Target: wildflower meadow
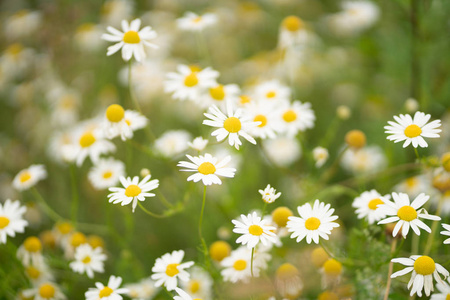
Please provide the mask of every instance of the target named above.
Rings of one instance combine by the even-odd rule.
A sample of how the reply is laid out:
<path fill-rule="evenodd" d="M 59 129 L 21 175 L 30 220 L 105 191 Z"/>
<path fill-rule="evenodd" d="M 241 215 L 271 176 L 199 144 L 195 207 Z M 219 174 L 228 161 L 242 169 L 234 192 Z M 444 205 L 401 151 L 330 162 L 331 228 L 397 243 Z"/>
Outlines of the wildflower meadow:
<path fill-rule="evenodd" d="M 450 0 L 4 0 L 0 4 L 0 300 L 164 300 L 285 300 L 289 299 L 352 300 L 450 299 Z"/>

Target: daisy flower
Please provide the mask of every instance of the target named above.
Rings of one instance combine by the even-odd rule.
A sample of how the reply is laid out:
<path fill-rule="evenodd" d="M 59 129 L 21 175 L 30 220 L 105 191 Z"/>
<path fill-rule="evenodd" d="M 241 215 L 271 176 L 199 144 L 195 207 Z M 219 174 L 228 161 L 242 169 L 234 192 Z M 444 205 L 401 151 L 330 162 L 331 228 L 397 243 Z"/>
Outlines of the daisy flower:
<path fill-rule="evenodd" d="M 158 154 L 164 157 L 172 158 L 180 154 L 185 152 L 188 148 L 188 143 L 191 139 L 190 133 L 184 130 L 170 130 L 165 132 L 155 141 L 154 148 Z"/>
<path fill-rule="evenodd" d="M 18 248 L 17 252 L 17 256 L 24 266 L 33 265 L 38 265 L 43 263 L 42 248 L 42 244 L 38 237 L 31 236 L 26 238 L 22 245 Z"/>
<path fill-rule="evenodd" d="M 193 157 L 189 155 L 186 155 L 191 162 L 184 161 L 180 161 L 177 166 L 184 168 L 179 171 L 193 172 L 197 172 L 187 178 L 187 181 L 191 181 L 197 182 L 202 181 L 204 185 L 221 184 L 223 183 L 218 176 L 222 176 L 230 178 L 234 177 L 236 170 L 235 168 L 224 167 L 231 161 L 231 156 L 227 156 L 219 162 L 217 158 L 214 157 L 210 154 L 207 153 L 203 156 Z"/>
<path fill-rule="evenodd" d="M 132 177 L 134 178 L 128 177 L 126 178 L 122 176 L 119 179 L 123 186 L 123 188 L 113 187 L 108 189 L 113 193 L 108 194 L 109 202 L 114 204 L 121 203 L 122 206 L 130 204 L 132 201 L 132 211 L 134 212 L 139 200 L 140 201 L 144 201 L 146 197 L 153 197 L 156 195 L 153 193 L 147 193 L 150 191 L 156 189 L 159 185 L 159 180 L 151 180 L 150 182 L 151 175 L 148 175 L 139 182 L 139 176 Z"/>
<path fill-rule="evenodd" d="M 53 276 L 51 273 L 49 268 L 46 263 L 42 262 L 42 263 L 35 265 L 30 265 L 25 267 L 25 273 L 26 275 L 34 286 L 47 282 L 52 281 L 54 280 Z"/>
<path fill-rule="evenodd" d="M 17 200 L 13 202 L 9 199 L 7 199 L 3 206 L 0 202 L 0 244 L 6 244 L 7 240 L 7 236 L 14 237 L 16 233 L 23 233 L 26 226 L 28 226 L 28 222 L 23 219 L 23 214 L 27 211 L 26 206 L 20 206 L 20 201 Z"/>
<path fill-rule="evenodd" d="M 128 125 L 132 132 L 146 127 L 148 123 L 148 119 L 140 113 L 136 111 L 130 110 L 126 110 L 124 114 L 124 119 L 126 124 Z"/>
<path fill-rule="evenodd" d="M 283 101 L 289 101 L 291 94 L 290 88 L 282 84 L 277 80 L 269 80 L 271 81 L 266 81 L 259 84 L 255 87 L 254 97 L 252 97 L 258 101 L 266 101 L 279 103 Z"/>
<path fill-rule="evenodd" d="M 31 289 L 23 291 L 23 296 L 34 299 L 35 300 L 62 300 L 67 299 L 65 295 L 61 292 L 59 288 L 55 283 L 51 282 L 45 282 Z"/>
<path fill-rule="evenodd" d="M 206 147 L 209 141 L 206 139 L 201 138 L 203 137 L 197 137 L 191 142 L 189 142 L 187 143 L 189 147 L 200 152 L 204 150 Z"/>
<path fill-rule="evenodd" d="M 418 218 L 422 218 L 432 220 L 440 220 L 440 217 L 428 214 L 425 209 L 419 209 L 431 198 L 423 193 L 422 193 L 417 196 L 411 204 L 407 194 L 394 192 L 392 194 L 394 202 L 385 199 L 383 204 L 377 206 L 379 211 L 389 217 L 378 222 L 378 224 L 384 224 L 397 222 L 392 233 L 394 238 L 401 229 L 402 229 L 401 235 L 405 238 L 409 231 L 410 226 L 417 235 L 420 235 L 419 227 L 423 229 L 429 233 L 431 233 L 431 229 Z"/>
<path fill-rule="evenodd" d="M 299 17 L 295 16 L 289 16 L 284 18 L 281 24 L 279 34 L 279 43 L 278 43 L 281 48 L 296 47 L 301 47 L 298 49 L 301 49 L 309 44 L 316 41 L 317 39 L 307 28 L 304 23 Z"/>
<path fill-rule="evenodd" d="M 154 281 L 149 278 L 145 278 L 138 283 L 128 284 L 124 286 L 130 291 L 126 294 L 132 299 L 137 300 L 144 300 L 153 299 L 154 296 L 159 292 L 159 288 L 154 287 Z"/>
<path fill-rule="evenodd" d="M 183 17 L 176 20 L 178 28 L 185 31 L 196 31 L 198 32 L 203 30 L 206 28 L 216 24 L 218 19 L 216 15 L 212 13 L 206 13 L 202 15 L 198 15 L 192 12 L 186 12 Z"/>
<path fill-rule="evenodd" d="M 34 186 L 37 182 L 46 178 L 47 177 L 47 173 L 44 165 L 32 165 L 26 169 L 20 171 L 15 177 L 12 184 L 14 188 L 20 191 L 26 190 Z"/>
<path fill-rule="evenodd" d="M 104 135 L 102 131 L 98 128 L 94 128 L 94 129 L 89 126 L 81 126 L 84 128 L 77 128 L 74 132 L 74 143 L 70 147 L 74 154 L 77 166 L 81 166 L 86 158 L 88 156 L 95 165 L 100 159 L 100 155 L 112 152 L 116 150 L 116 147 L 108 140 L 104 139 Z"/>
<path fill-rule="evenodd" d="M 172 98 L 180 100 L 185 100 L 198 101 L 204 91 L 213 86 L 217 85 L 216 79 L 217 79 L 220 73 L 209 67 L 202 69 L 196 66 L 178 65 L 177 72 L 171 72 L 166 75 L 167 79 L 164 84 L 164 92 L 172 93 Z"/>
<path fill-rule="evenodd" d="M 241 214 L 241 218 L 242 222 L 237 220 L 231 220 L 235 227 L 232 231 L 239 234 L 243 234 L 236 240 L 236 243 L 242 243 L 242 245 L 246 245 L 249 249 L 253 248 L 260 242 L 264 245 L 268 245 L 276 242 L 276 236 L 274 232 L 277 228 L 273 226 L 267 225 L 268 221 L 266 220 L 262 220 L 260 216 L 259 217 L 255 211 L 251 214 L 245 215 Z"/>
<path fill-rule="evenodd" d="M 268 138 L 272 139 L 276 137 L 275 129 L 276 123 L 276 111 L 274 106 L 272 103 L 263 101 L 254 101 L 245 106 L 244 111 L 249 118 L 255 122 L 260 122 L 258 126 L 252 128 L 249 132 L 252 136 L 259 137 L 263 139 L 267 139 Z"/>
<path fill-rule="evenodd" d="M 215 105 L 224 111 L 229 103 L 233 106 L 237 104 L 239 98 L 240 90 L 239 86 L 235 84 L 221 85 L 223 84 L 217 84 L 217 85 L 210 87 L 207 92 L 205 92 L 199 101 L 195 101 L 202 107 L 208 107 L 212 105 Z"/>
<path fill-rule="evenodd" d="M 308 245 L 313 241 L 318 245 L 320 237 L 328 241 L 332 228 L 339 227 L 338 223 L 334 222 L 339 216 L 332 216 L 334 209 L 330 208 L 331 205 L 321 202 L 317 199 L 312 207 L 310 203 L 307 203 L 302 206 L 297 207 L 300 217 L 290 216 L 286 226 L 289 232 L 292 232 L 290 238 L 296 238 L 297 243 L 306 238 Z"/>
<path fill-rule="evenodd" d="M 295 101 L 292 103 L 286 104 L 279 110 L 278 115 L 278 121 L 276 127 L 278 132 L 285 133 L 289 136 L 294 136 L 300 131 L 304 131 L 307 129 L 314 127 L 315 115 L 310 103 L 303 103 L 299 101 Z"/>
<path fill-rule="evenodd" d="M 437 293 L 432 294 L 430 300 L 448 300 L 446 299 L 450 298 L 450 286 L 445 282 L 437 282 L 436 286 L 437 288 L 440 292 L 439 294 Z M 450 279 L 450 278 L 448 279 L 449 281 Z"/>
<path fill-rule="evenodd" d="M 178 285 L 178 279 L 185 282 L 189 281 L 190 274 L 184 269 L 191 267 L 195 262 L 191 261 L 183 263 L 182 262 L 184 255 L 184 250 L 173 251 L 172 253 L 168 253 L 164 254 L 161 258 L 157 258 L 155 264 L 151 271 L 155 273 L 150 277 L 157 282 L 155 282 L 155 286 L 158 287 L 164 285 L 168 291 L 174 290 Z"/>
<path fill-rule="evenodd" d="M 123 299 L 122 294 L 128 293 L 128 289 L 124 288 L 119 288 L 122 282 L 122 278 L 111 275 L 108 282 L 106 286 L 99 282 L 95 283 L 96 288 L 90 288 L 85 294 L 86 300 L 119 300 Z"/>
<path fill-rule="evenodd" d="M 403 180 L 399 183 L 394 186 L 393 190 L 404 193 L 408 194 L 409 197 L 415 197 L 421 193 L 421 192 L 429 190 L 431 185 L 430 179 L 428 175 L 426 174 L 422 174 L 415 176 L 409 177 Z"/>
<path fill-rule="evenodd" d="M 394 143 L 404 141 L 403 148 L 407 147 L 411 143 L 415 149 L 419 146 L 423 148 L 428 146 L 428 145 L 424 138 L 439 138 L 439 133 L 442 129 L 438 129 L 441 125 L 441 120 L 435 120 L 427 124 L 432 115 L 421 112 L 416 112 L 413 119 L 409 114 L 404 115 L 394 116 L 396 122 L 388 121 L 389 126 L 383 127 L 386 129 L 385 133 L 392 134 L 387 137 L 387 139 L 396 142 Z"/>
<path fill-rule="evenodd" d="M 445 236 L 450 236 L 450 225 L 448 224 L 442 224 L 442 226 L 445 230 L 440 232 L 440 234 L 444 235 Z M 448 238 L 442 243 L 446 244 L 450 244 L 450 238 Z"/>
<path fill-rule="evenodd" d="M 104 273 L 104 261 L 106 260 L 106 256 L 103 252 L 102 247 L 96 247 L 94 250 L 91 245 L 87 244 L 82 244 L 76 248 L 75 253 L 75 261 L 71 262 L 69 265 L 74 272 L 82 274 L 85 273 L 87 274 L 89 278 L 94 278 L 94 272 Z"/>
<path fill-rule="evenodd" d="M 117 43 L 108 48 L 107 57 L 122 49 L 122 57 L 125 61 L 129 61 L 133 55 L 137 61 L 141 62 L 146 56 L 144 45 L 153 48 L 158 48 L 158 46 L 149 42 L 151 40 L 157 37 L 157 34 L 149 25 L 139 30 L 141 23 L 141 19 L 135 19 L 129 24 L 126 20 L 122 20 L 122 32 L 110 26 L 107 27 L 108 33 L 102 35 L 102 39 L 107 41 Z"/>
<path fill-rule="evenodd" d="M 234 113 L 231 105 L 227 105 L 227 115 L 221 112 L 217 107 L 213 105 L 208 109 L 209 113 L 204 113 L 205 116 L 211 120 L 204 120 L 202 124 L 206 125 L 219 128 L 211 133 L 212 136 L 216 136 L 217 141 L 220 142 L 228 137 L 229 145 L 234 146 L 239 151 L 239 147 L 242 143 L 239 138 L 239 135 L 243 137 L 251 143 L 256 144 L 255 139 L 246 132 L 254 127 L 258 126 L 261 122 L 252 122 L 248 120 L 244 117 L 242 117 L 242 109 L 237 109 Z"/>
<path fill-rule="evenodd" d="M 316 167 L 319 168 L 323 166 L 326 162 L 328 160 L 329 154 L 327 149 L 322 147 L 317 147 L 313 149 L 313 157 L 316 163 L 315 164 Z"/>
<path fill-rule="evenodd" d="M 103 128 L 105 136 L 109 139 L 112 139 L 118 136 L 124 141 L 133 137 L 133 132 L 131 128 L 128 124 L 125 118 L 125 112 L 124 108 L 120 105 L 116 104 L 111 104 L 107 109 L 105 114 L 105 118 L 103 124 Z"/>
<path fill-rule="evenodd" d="M 103 158 L 98 161 L 98 163 L 91 168 L 88 174 L 89 180 L 93 187 L 98 190 L 106 189 L 115 185 L 119 182 L 119 178 L 125 176 L 125 165 L 123 162 L 116 160 L 112 158 Z"/>
<path fill-rule="evenodd" d="M 232 251 L 230 255 L 221 261 L 221 265 L 224 269 L 221 271 L 224 281 L 235 283 L 239 281 L 248 282 L 252 275 L 251 268 L 251 252 L 252 252 L 249 248 L 242 246 L 237 249 Z M 267 262 L 272 257 L 268 253 L 261 251 L 255 251 L 253 258 L 253 275 L 258 278 L 261 270 L 267 266 Z"/>
<path fill-rule="evenodd" d="M 395 278 L 406 274 L 412 271 L 412 275 L 410 280 L 408 284 L 408 289 L 411 289 L 410 296 L 414 295 L 416 292 L 419 297 L 423 296 L 422 295 L 422 290 L 426 291 L 425 292 L 426 296 L 430 296 L 431 291 L 434 291 L 433 281 L 433 277 L 439 283 L 444 283 L 439 274 L 439 273 L 443 275 L 445 280 L 449 276 L 449 272 L 439 264 L 435 263 L 433 259 L 428 256 L 413 255 L 408 258 L 396 258 L 391 260 L 392 262 L 399 263 L 408 267 L 392 274 L 390 278 Z"/>
<path fill-rule="evenodd" d="M 385 168 L 387 164 L 386 156 L 385 155 L 384 150 L 377 146 L 367 146 L 356 150 L 351 148 L 347 149 L 343 154 L 341 162 L 342 167 L 346 170 L 354 174 L 372 174 L 377 172 Z"/>
<path fill-rule="evenodd" d="M 181 286 L 183 290 L 188 292 L 195 299 L 212 299 L 212 293 L 213 281 L 211 277 L 208 272 L 201 268 L 196 266 L 191 268 L 190 276 L 190 280 L 187 282 L 181 282 Z"/>
<path fill-rule="evenodd" d="M 363 192 L 360 196 L 355 198 L 352 204 L 352 206 L 356 208 L 356 212 L 358 216 L 358 219 L 367 218 L 368 223 L 371 224 L 377 222 L 386 217 L 383 211 L 378 209 L 379 205 L 384 204 L 386 199 L 390 199 L 390 195 L 383 196 L 376 191 L 377 190 L 371 189 L 373 190 Z"/>
<path fill-rule="evenodd" d="M 300 295 L 303 288 L 303 283 L 300 277 L 300 273 L 298 269 L 293 265 L 289 263 L 284 263 L 276 270 L 275 283 L 277 290 L 281 296 L 289 299 L 298 298 Z"/>
<path fill-rule="evenodd" d="M 274 139 L 268 139 L 263 141 L 262 144 L 265 153 L 268 157 L 270 161 L 279 166 L 287 167 L 298 159 L 302 154 L 301 146 L 298 140 L 293 137 L 280 136 Z"/>
<path fill-rule="evenodd" d="M 187 293 L 181 289 L 179 288 L 175 288 L 175 290 L 178 294 L 178 296 L 174 296 L 173 300 L 192 300 L 201 299 L 199 298 L 195 298 L 195 299 L 192 297 Z"/>
<path fill-rule="evenodd" d="M 263 201 L 267 203 L 272 203 L 281 196 L 281 192 L 277 193 L 276 194 L 276 189 L 275 189 L 268 184 L 264 190 L 258 190 L 258 191 L 262 196 Z"/>

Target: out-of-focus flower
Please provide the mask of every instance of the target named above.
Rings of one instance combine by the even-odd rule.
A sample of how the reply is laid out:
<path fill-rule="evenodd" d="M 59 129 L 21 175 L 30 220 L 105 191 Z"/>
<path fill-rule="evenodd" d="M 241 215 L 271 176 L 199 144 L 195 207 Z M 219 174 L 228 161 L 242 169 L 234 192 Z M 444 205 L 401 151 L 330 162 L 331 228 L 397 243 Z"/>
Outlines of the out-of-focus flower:
<path fill-rule="evenodd" d="M 29 298 L 34 297 L 31 299 L 38 300 L 63 300 L 67 299 L 65 295 L 62 293 L 60 289 L 55 283 L 51 282 L 44 282 L 31 289 L 23 291 L 24 296 Z"/>
<path fill-rule="evenodd" d="M 200 152 L 204 150 L 206 147 L 209 141 L 206 139 L 201 138 L 203 137 L 196 137 L 192 142 L 188 142 L 188 146 L 191 148 Z"/>
<path fill-rule="evenodd" d="M 14 188 L 20 191 L 26 190 L 34 186 L 38 182 L 46 178 L 47 176 L 47 172 L 44 165 L 32 165 L 29 167 L 19 172 L 15 177 L 12 184 Z"/>
<path fill-rule="evenodd" d="M 225 268 L 221 271 L 224 281 L 228 281 L 233 283 L 240 282 L 248 282 L 252 275 L 251 268 L 251 250 L 243 245 L 237 249 L 232 251 L 231 255 L 225 258 L 221 262 L 221 266 Z M 262 251 L 255 251 L 253 258 L 253 274 L 255 277 L 259 277 L 260 272 L 267 265 L 267 261 L 271 258 L 270 254 L 266 253 Z"/>
<path fill-rule="evenodd" d="M 329 155 L 328 150 L 325 148 L 321 147 L 317 147 L 313 149 L 313 155 L 314 159 L 316 162 L 315 166 L 318 168 L 319 168 L 325 164 L 328 159 Z"/>
<path fill-rule="evenodd" d="M 171 130 L 162 134 L 155 142 L 154 147 L 157 153 L 167 158 L 173 158 L 184 152 L 188 149 L 188 142 L 190 141 L 191 137 L 190 133 L 184 130 Z"/>
<path fill-rule="evenodd" d="M 82 23 L 76 30 L 74 36 L 74 40 L 79 48 L 84 51 L 90 51 L 92 52 L 97 51 L 102 48 L 104 42 L 101 38 L 102 33 L 102 29 L 98 25 L 91 23 Z"/>
<path fill-rule="evenodd" d="M 181 285 L 184 290 L 189 292 L 190 295 L 196 299 L 212 299 L 212 291 L 213 281 L 211 277 L 208 272 L 203 269 L 199 267 L 194 266 L 190 272 L 191 276 L 188 282 L 181 282 Z"/>
<path fill-rule="evenodd" d="M 94 188 L 99 190 L 106 189 L 115 185 L 119 182 L 119 178 L 125 176 L 125 165 L 122 161 L 115 160 L 112 158 L 105 159 L 100 159 L 96 165 L 92 167 L 88 174 L 88 177 L 90 182 Z"/>
<path fill-rule="evenodd" d="M 7 240 L 7 236 L 14 237 L 16 233 L 23 233 L 26 226 L 28 226 L 28 222 L 23 219 L 23 215 L 26 211 L 26 207 L 20 205 L 20 200 L 12 201 L 8 198 L 3 205 L 0 202 L 0 244 L 6 244 Z"/>
<path fill-rule="evenodd" d="M 314 127 L 315 115 L 310 103 L 303 103 L 299 101 L 295 101 L 291 103 L 285 102 L 284 103 L 278 112 L 278 117 L 277 124 L 275 128 L 278 132 L 284 133 L 292 137 L 296 135 L 300 131 L 304 131 Z"/>
<path fill-rule="evenodd" d="M 275 282 L 277 290 L 282 297 L 289 299 L 294 299 L 299 297 L 303 288 L 303 283 L 299 276 L 300 274 L 299 270 L 293 265 L 289 263 L 285 263 L 278 267 L 276 273 Z"/>
<path fill-rule="evenodd" d="M 19 39 L 32 36 L 39 29 L 42 22 L 42 13 L 38 11 L 20 10 L 8 18 L 3 29 L 6 36 L 9 40 Z"/>
<path fill-rule="evenodd" d="M 263 146 L 264 150 L 271 162 L 279 166 L 285 167 L 291 164 L 297 160 L 301 155 L 301 147 L 299 142 L 297 139 L 289 137 L 278 137 L 274 139 L 263 140 Z"/>
<path fill-rule="evenodd" d="M 342 164 L 343 168 L 355 174 L 375 173 L 383 169 L 386 165 L 386 158 L 383 151 L 380 147 L 376 146 L 367 146 L 357 150 L 351 149 L 346 150 L 342 157 L 341 166 Z"/>
<path fill-rule="evenodd" d="M 186 12 L 183 17 L 176 20 L 178 28 L 182 30 L 189 31 L 203 31 L 204 29 L 216 24 L 218 20 L 217 16 L 212 13 L 206 13 L 202 15 L 198 15 L 192 12 Z"/>
<path fill-rule="evenodd" d="M 24 266 L 33 265 L 39 265 L 43 263 L 42 248 L 42 244 L 38 237 L 32 236 L 28 236 L 22 244 L 17 251 L 17 257 L 20 259 Z"/>
<path fill-rule="evenodd" d="M 82 244 L 76 248 L 75 253 L 75 261 L 71 262 L 69 265 L 74 272 L 82 274 L 85 273 L 87 274 L 89 278 L 94 278 L 94 272 L 104 273 L 104 262 L 107 258 L 103 251 L 102 247 L 97 247 L 94 249 L 91 245 L 87 244 Z"/>

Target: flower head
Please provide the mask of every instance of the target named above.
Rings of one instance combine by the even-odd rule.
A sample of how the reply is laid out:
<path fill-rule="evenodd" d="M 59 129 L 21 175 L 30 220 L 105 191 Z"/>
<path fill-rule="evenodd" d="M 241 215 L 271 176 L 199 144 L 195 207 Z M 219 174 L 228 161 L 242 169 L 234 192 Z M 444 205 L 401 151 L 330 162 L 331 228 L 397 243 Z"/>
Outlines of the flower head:
<path fill-rule="evenodd" d="M 89 180 L 94 188 L 99 190 L 106 189 L 115 185 L 119 182 L 119 178 L 125 176 L 125 165 L 123 162 L 109 158 L 105 159 L 101 158 L 95 166 L 92 167 L 88 174 Z"/>
<path fill-rule="evenodd" d="M 260 190 L 258 191 L 262 196 L 263 201 L 267 203 L 272 203 L 281 196 L 281 192 L 277 193 L 276 194 L 276 189 L 275 189 L 268 184 L 264 190 Z"/>
<path fill-rule="evenodd" d="M 45 179 L 47 177 L 47 173 L 44 165 L 32 165 L 29 167 L 19 172 L 15 177 L 12 184 L 14 188 L 20 191 L 26 190 L 30 188 L 35 185 L 38 181 Z"/>
<path fill-rule="evenodd" d="M 242 245 L 247 245 L 248 248 L 253 248 L 260 242 L 264 245 L 269 245 L 276 242 L 275 235 L 274 231 L 277 229 L 273 226 L 267 225 L 267 220 L 262 219 L 258 216 L 256 212 L 251 213 L 246 216 L 242 214 L 241 217 L 242 222 L 237 220 L 231 220 L 235 227 L 232 231 L 239 234 L 243 234 L 235 241 L 238 243 L 242 243 Z"/>
<path fill-rule="evenodd" d="M 372 190 L 363 192 L 360 196 L 355 198 L 352 204 L 352 206 L 356 208 L 356 212 L 358 215 L 358 219 L 366 218 L 369 224 L 373 224 L 373 223 L 381 220 L 386 216 L 383 211 L 378 209 L 379 205 L 384 204 L 386 199 L 390 199 L 390 195 L 383 196 L 375 190 Z"/>
<path fill-rule="evenodd" d="M 184 250 L 179 250 L 164 254 L 161 258 L 157 258 L 155 264 L 152 269 L 153 274 L 151 278 L 156 281 L 154 285 L 158 287 L 164 285 L 168 291 L 171 291 L 178 287 L 178 279 L 186 282 L 189 280 L 190 276 L 188 272 L 184 269 L 191 267 L 195 263 L 191 261 L 182 263 L 184 256 Z"/>
<path fill-rule="evenodd" d="M 86 243 L 81 245 L 76 248 L 75 253 L 75 260 L 69 264 L 73 271 L 81 274 L 86 273 L 89 278 L 94 278 L 94 272 L 104 273 L 104 262 L 106 259 L 106 255 L 102 253 L 103 251 L 102 247 L 96 247 L 95 249 L 90 245 Z"/>
<path fill-rule="evenodd" d="M 122 278 L 117 276 L 111 275 L 108 281 L 108 285 L 103 285 L 102 283 L 98 282 L 95 283 L 96 288 L 90 288 L 85 294 L 86 300 L 119 300 L 123 299 L 122 294 L 128 293 L 128 289 L 124 288 L 119 288 L 122 282 Z"/>
<path fill-rule="evenodd" d="M 23 233 L 26 226 L 28 226 L 28 222 L 23 219 L 23 215 L 26 211 L 26 207 L 20 205 L 20 201 L 17 200 L 13 202 L 9 199 L 7 199 L 3 206 L 0 202 L 0 244 L 5 244 L 7 241 L 7 236 L 14 237 L 16 233 Z"/>
<path fill-rule="evenodd" d="M 201 31 L 208 27 L 209 27 L 217 23 L 217 16 L 212 13 L 206 13 L 202 15 L 198 15 L 192 12 L 186 12 L 184 16 L 176 20 L 178 28 L 185 31 Z"/>

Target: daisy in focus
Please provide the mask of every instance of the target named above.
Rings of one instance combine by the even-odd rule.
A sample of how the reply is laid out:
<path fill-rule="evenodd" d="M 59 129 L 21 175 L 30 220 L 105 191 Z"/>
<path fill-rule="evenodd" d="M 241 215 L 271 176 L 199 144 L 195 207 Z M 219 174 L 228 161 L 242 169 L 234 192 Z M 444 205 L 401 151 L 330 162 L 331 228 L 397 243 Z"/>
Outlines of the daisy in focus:
<path fill-rule="evenodd" d="M 395 143 L 404 141 L 403 148 L 404 148 L 411 144 L 416 148 L 419 146 L 423 148 L 428 147 L 428 145 L 424 138 L 439 138 L 440 129 L 438 129 L 441 125 L 441 120 L 435 120 L 427 124 L 432 115 L 421 112 L 416 112 L 413 119 L 409 114 L 404 115 L 394 116 L 396 122 L 388 121 L 389 126 L 383 127 L 387 130 L 384 132 L 390 134 L 387 138 Z"/>
<path fill-rule="evenodd" d="M 101 158 L 95 166 L 92 167 L 88 174 L 89 181 L 95 189 L 100 190 L 106 189 L 115 185 L 119 182 L 119 178 L 125 176 L 125 165 L 123 162 L 116 160 L 112 158 Z"/>
<path fill-rule="evenodd" d="M 81 245 L 76 248 L 75 253 L 75 261 L 71 262 L 69 265 L 74 272 L 82 274 L 85 273 L 87 274 L 89 278 L 94 278 L 94 272 L 104 273 L 104 261 L 106 260 L 106 256 L 103 252 L 102 247 L 96 247 L 95 249 L 90 245 L 86 243 Z"/>
<path fill-rule="evenodd" d="M 15 177 L 12 184 L 14 188 L 20 191 L 26 190 L 34 186 L 38 182 L 46 178 L 47 176 L 47 172 L 44 165 L 32 165 L 29 167 L 19 172 Z"/>
<path fill-rule="evenodd" d="M 168 253 L 164 254 L 161 258 L 157 258 L 155 264 L 152 269 L 153 274 L 151 277 L 155 282 L 155 286 L 158 287 L 164 285 L 168 291 L 171 291 L 178 287 L 178 279 L 185 282 L 189 281 L 190 274 L 184 269 L 191 267 L 195 263 L 192 261 L 181 263 L 184 257 L 184 253 L 183 249 L 178 251 L 173 251 L 172 253 Z"/>
<path fill-rule="evenodd" d="M 123 299 L 122 294 L 128 293 L 128 289 L 124 288 L 119 288 L 122 282 L 122 278 L 117 276 L 111 275 L 106 286 L 99 282 L 95 283 L 96 288 L 90 288 L 85 294 L 86 300 L 98 300 L 102 299 L 109 300 L 119 300 Z"/>
<path fill-rule="evenodd" d="M 450 236 L 450 225 L 448 224 L 442 224 L 442 226 L 445 230 L 440 232 L 440 234 L 446 236 Z M 450 244 L 450 237 L 446 239 L 443 243 L 446 244 Z"/>
<path fill-rule="evenodd" d="M 276 189 L 275 189 L 268 184 L 264 190 L 258 190 L 258 191 L 262 196 L 263 201 L 267 203 L 272 203 L 281 196 L 281 192 L 277 193 L 276 194 Z"/>
<path fill-rule="evenodd" d="M 399 263 L 406 266 L 404 269 L 394 273 L 391 276 L 391 278 L 395 278 L 406 274 L 412 271 L 411 279 L 408 284 L 408 289 L 410 289 L 410 295 L 412 296 L 416 293 L 421 298 L 423 289 L 425 292 L 426 296 L 430 296 L 430 292 L 434 291 L 433 278 L 439 283 L 444 283 L 439 274 L 442 274 L 446 279 L 449 275 L 449 272 L 443 267 L 439 264 L 435 263 L 433 259 L 428 256 L 413 255 L 408 258 L 396 258 L 391 260 L 392 262 Z"/>
<path fill-rule="evenodd" d="M 184 161 L 180 161 L 177 166 L 184 168 L 179 171 L 193 172 L 197 172 L 187 178 L 187 181 L 191 181 L 198 182 L 201 180 L 205 186 L 215 184 L 222 184 L 221 179 L 217 176 L 222 176 L 230 178 L 234 177 L 236 170 L 235 168 L 224 167 L 231 161 L 231 156 L 227 156 L 219 162 L 217 158 L 214 157 L 210 154 L 207 153 L 203 156 L 193 157 L 189 155 L 186 155 L 191 162 Z"/>
<path fill-rule="evenodd" d="M 292 232 L 290 238 L 296 238 L 297 243 L 306 238 L 308 245 L 313 241 L 318 245 L 320 237 L 328 241 L 332 228 L 339 227 L 338 223 L 334 222 L 339 216 L 333 216 L 334 209 L 332 209 L 330 204 L 326 204 L 316 199 L 313 206 L 309 203 L 307 203 L 302 206 L 297 207 L 300 217 L 290 216 L 286 226 L 289 232 Z"/>
<path fill-rule="evenodd" d="M 23 214 L 27 211 L 26 206 L 21 206 L 19 201 L 17 200 L 13 202 L 9 199 L 7 199 L 3 206 L 0 202 L 0 244 L 6 244 L 7 240 L 7 236 L 14 237 L 16 233 L 23 233 L 26 226 L 28 226 L 28 222 L 23 219 Z"/>
<path fill-rule="evenodd" d="M 228 141 L 230 146 L 234 146 L 239 151 L 239 147 L 242 143 L 239 138 L 240 136 L 244 138 L 253 144 L 257 144 L 256 143 L 255 139 L 246 132 L 254 127 L 258 126 L 261 122 L 252 122 L 242 116 L 242 109 L 237 109 L 234 113 L 231 105 L 227 105 L 227 115 L 221 112 L 216 106 L 212 106 L 208 109 L 208 113 L 203 114 L 210 120 L 204 120 L 202 124 L 206 125 L 219 128 L 211 133 L 212 136 L 216 136 L 217 141 L 220 142 L 228 137 Z"/>
<path fill-rule="evenodd" d="M 123 186 L 123 188 L 113 187 L 108 189 L 113 193 L 108 194 L 109 202 L 114 204 L 121 203 L 122 206 L 132 203 L 132 212 L 134 212 L 139 200 L 140 201 L 144 201 L 146 197 L 153 197 L 156 195 L 153 193 L 147 193 L 150 191 L 156 189 L 159 185 L 159 180 L 150 180 L 151 176 L 152 175 L 148 175 L 139 182 L 139 176 L 132 177 L 134 178 L 128 177 L 126 178 L 122 176 L 119 179 Z"/>
<path fill-rule="evenodd" d="M 402 230 L 401 234 L 405 239 L 410 227 L 418 235 L 420 235 L 419 227 L 431 234 L 431 229 L 423 222 L 418 218 L 422 218 L 437 221 L 442 219 L 439 216 L 429 215 L 424 208 L 420 209 L 429 199 L 430 197 L 422 193 L 417 196 L 411 204 L 407 194 L 394 192 L 392 195 L 394 202 L 385 199 L 383 204 L 378 206 L 379 213 L 382 213 L 389 217 L 378 222 L 378 224 L 385 224 L 397 222 L 392 233 L 394 238 L 400 230 Z"/>
<path fill-rule="evenodd" d="M 378 206 L 385 203 L 385 200 L 390 200 L 390 195 L 383 196 L 376 191 L 377 190 L 371 189 L 373 190 L 363 192 L 360 196 L 355 198 L 352 204 L 353 207 L 356 208 L 356 212 L 358 216 L 358 219 L 366 218 L 369 224 L 372 224 L 381 220 L 386 216 L 383 211 L 378 209 Z"/>
<path fill-rule="evenodd" d="M 158 46 L 149 42 L 151 40 L 157 37 L 157 34 L 149 25 L 139 30 L 141 23 L 141 19 L 135 19 L 129 23 L 124 19 L 121 24 L 123 32 L 120 31 L 110 26 L 107 27 L 108 33 L 102 35 L 102 39 L 107 41 L 117 43 L 108 48 L 107 57 L 122 49 L 122 57 L 125 61 L 129 61 L 133 55 L 138 62 L 141 62 L 146 56 L 144 46 L 156 49 Z"/>
<path fill-rule="evenodd" d="M 256 212 L 251 213 L 246 216 L 242 214 L 241 217 L 242 222 L 237 220 L 231 220 L 235 227 L 232 231 L 239 234 L 243 234 L 236 240 L 236 243 L 242 243 L 242 245 L 247 245 L 248 249 L 254 248 L 260 241 L 265 247 L 273 243 L 276 243 L 276 235 L 275 233 L 276 227 L 268 225 L 268 220 L 261 219 Z"/>
<path fill-rule="evenodd" d="M 182 30 L 189 31 L 195 31 L 199 32 L 217 23 L 218 19 L 216 15 L 212 13 L 206 13 L 202 15 L 198 15 L 192 12 L 186 12 L 183 17 L 176 20 L 178 28 Z"/>

